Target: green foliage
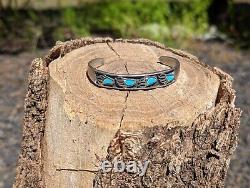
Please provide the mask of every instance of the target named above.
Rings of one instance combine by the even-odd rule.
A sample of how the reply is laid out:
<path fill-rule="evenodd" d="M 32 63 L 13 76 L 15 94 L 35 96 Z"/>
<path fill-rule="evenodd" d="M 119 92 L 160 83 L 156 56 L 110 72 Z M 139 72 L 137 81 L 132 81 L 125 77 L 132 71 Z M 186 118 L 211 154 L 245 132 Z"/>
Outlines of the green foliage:
<path fill-rule="evenodd" d="M 37 39 L 41 36 L 42 32 L 39 30 L 41 29 L 38 23 L 39 19 L 37 15 L 32 11 L 26 11 L 21 13 L 15 10 L 7 9 L 9 10 L 5 10 L 3 15 L 0 14 L 0 40 L 1 44 L 5 38 L 9 43 L 11 39 L 16 41 L 16 43 L 23 43 L 26 45 L 25 48 L 28 48 L 28 46 L 31 48 L 36 47 Z M 1 14 L 1 9 L 0 12 Z"/>
<path fill-rule="evenodd" d="M 62 41 L 71 39 L 72 38 L 85 36 L 90 35 L 89 30 L 90 29 L 86 27 L 88 26 L 82 22 L 80 12 L 72 8 L 66 8 L 60 12 L 59 20 L 60 20 L 57 26 L 52 34 L 53 39 Z"/>
<path fill-rule="evenodd" d="M 207 10 L 212 0 L 187 0 L 183 1 L 151 0 L 101 0 L 94 3 L 84 3 L 78 8 L 68 8 L 51 11 L 38 11 L 28 10 L 20 13 L 16 16 L 12 15 L 8 18 L 0 19 L 0 25 L 0 29 L 4 29 L 5 33 L 0 35 L 10 35 L 10 33 L 15 33 L 15 21 L 22 25 L 19 28 L 21 32 L 13 36 L 28 38 L 29 39 L 35 36 L 39 38 L 35 40 L 43 41 L 52 40 L 53 43 L 57 40 L 65 40 L 77 37 L 81 37 L 91 35 L 95 35 L 130 38 L 141 37 L 173 44 L 179 43 L 196 35 L 202 34 L 207 30 L 208 26 Z M 12 23 L 8 28 L 5 23 Z M 11 22 L 8 21 L 12 18 Z M 4 19 L 4 23 L 1 22 Z"/>
<path fill-rule="evenodd" d="M 178 2 L 162 0 L 118 0 L 120 1 L 112 0 L 105 0 L 92 4 L 86 4 L 80 9 L 69 8 L 64 10 L 62 15 L 62 25 L 67 27 L 78 36 L 82 36 L 89 35 L 89 33 L 110 33 L 115 37 L 125 37 L 129 38 L 134 37 L 143 37 L 148 38 L 162 42 L 167 42 L 175 40 L 183 40 L 205 32 L 208 26 L 207 10 L 212 0 L 191 0 L 183 2 Z"/>

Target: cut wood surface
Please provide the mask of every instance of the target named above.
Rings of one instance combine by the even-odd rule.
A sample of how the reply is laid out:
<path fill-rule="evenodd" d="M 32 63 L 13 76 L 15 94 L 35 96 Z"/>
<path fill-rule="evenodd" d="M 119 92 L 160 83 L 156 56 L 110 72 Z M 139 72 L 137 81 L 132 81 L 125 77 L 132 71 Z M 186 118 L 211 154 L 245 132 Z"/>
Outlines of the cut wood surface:
<path fill-rule="evenodd" d="M 33 139 L 33 147 L 37 148 L 33 153 L 37 160 L 32 167 L 32 162 L 27 168 L 27 145 L 31 146 L 24 140 L 17 173 L 16 187 L 23 187 L 31 184 L 40 187 L 137 187 L 172 187 L 191 186 L 204 187 L 223 186 L 230 156 L 235 148 L 237 139 L 240 111 L 234 107 L 234 92 L 231 87 L 231 78 L 219 69 L 209 67 L 199 62 L 197 58 L 187 53 L 171 49 L 147 40 L 118 40 L 114 41 L 110 39 L 81 39 L 75 41 L 60 43 L 54 48 L 46 58 L 34 61 L 33 67 L 39 62 L 48 73 L 42 78 L 46 87 L 47 94 L 44 98 L 47 105 L 42 106 L 44 117 L 39 127 L 39 138 L 30 137 L 28 124 L 35 124 L 27 110 L 31 104 L 26 104 L 26 115 L 24 133 L 24 138 Z M 89 80 L 86 74 L 88 62 L 95 58 L 103 57 L 106 63 L 101 69 L 108 72 L 129 74 L 149 72 L 166 68 L 156 62 L 161 55 L 171 56 L 179 60 L 181 65 L 178 79 L 175 83 L 167 87 L 144 91 L 121 91 L 96 87 Z M 115 158 L 121 159 L 125 161 L 133 160 L 150 161 L 149 169 L 143 178 L 129 173 L 102 173 L 99 169 L 100 162 L 105 159 L 113 160 Z M 30 169 L 39 171 L 29 178 L 25 175 Z M 31 72 L 31 76 L 40 79 Z M 30 81 L 30 88 L 35 86 Z"/>

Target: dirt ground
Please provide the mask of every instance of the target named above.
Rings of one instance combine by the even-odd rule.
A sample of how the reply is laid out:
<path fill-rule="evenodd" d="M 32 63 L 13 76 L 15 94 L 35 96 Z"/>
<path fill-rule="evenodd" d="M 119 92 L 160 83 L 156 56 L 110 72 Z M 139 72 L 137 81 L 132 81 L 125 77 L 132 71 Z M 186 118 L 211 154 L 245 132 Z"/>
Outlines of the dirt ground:
<path fill-rule="evenodd" d="M 7 188 L 11 187 L 14 180 L 16 163 L 19 151 L 21 136 L 21 132 L 23 112 L 23 105 L 27 83 L 27 78 L 30 62 L 35 57 L 42 57 L 48 50 L 41 50 L 34 52 L 27 52 L 16 55 L 0 55 L 0 188 Z M 234 87 L 237 93 L 236 105 L 242 109 L 243 113 L 241 121 L 240 138 L 238 147 L 232 159 L 226 185 L 227 188 L 248 188 L 250 181 L 250 53 L 236 50 L 224 44 L 214 42 L 212 43 L 196 42 L 187 48 L 192 53 L 197 56 L 203 61 L 212 66 L 216 66 L 229 73 L 234 77 Z"/>

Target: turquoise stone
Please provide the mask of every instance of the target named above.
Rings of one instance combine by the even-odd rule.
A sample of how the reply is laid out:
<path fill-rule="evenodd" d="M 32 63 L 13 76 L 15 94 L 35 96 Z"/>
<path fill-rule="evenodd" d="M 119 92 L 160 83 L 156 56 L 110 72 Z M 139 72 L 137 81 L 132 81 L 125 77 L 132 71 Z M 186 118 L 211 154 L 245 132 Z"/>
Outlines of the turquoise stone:
<path fill-rule="evenodd" d="M 172 72 L 167 74 L 166 75 L 166 80 L 169 81 L 169 82 L 174 80 L 174 72 Z"/>
<path fill-rule="evenodd" d="M 124 83 L 126 86 L 127 87 L 132 87 L 136 84 L 136 80 L 134 79 L 124 79 Z"/>
<path fill-rule="evenodd" d="M 157 82 L 157 78 L 154 76 L 150 77 L 148 77 L 146 83 L 147 86 L 151 86 L 155 84 Z"/>
<path fill-rule="evenodd" d="M 114 84 L 114 80 L 113 79 L 109 77 L 105 77 L 103 81 L 103 85 L 108 86 L 112 86 Z"/>

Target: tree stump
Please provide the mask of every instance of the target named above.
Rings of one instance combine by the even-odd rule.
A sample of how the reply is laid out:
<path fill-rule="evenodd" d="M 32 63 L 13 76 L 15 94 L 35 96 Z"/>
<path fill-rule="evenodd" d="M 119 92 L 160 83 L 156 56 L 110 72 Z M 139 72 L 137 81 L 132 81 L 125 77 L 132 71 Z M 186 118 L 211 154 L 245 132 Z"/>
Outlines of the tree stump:
<path fill-rule="evenodd" d="M 32 63 L 29 78 L 28 91 L 25 102 L 25 112 L 22 144 L 14 187 L 66 187 L 200 187 L 223 187 L 231 156 L 236 147 L 241 110 L 234 107 L 235 93 L 232 87 L 232 78 L 219 69 L 210 67 L 202 63 L 195 57 L 185 52 L 165 47 L 158 43 L 142 39 L 130 40 L 103 38 L 90 39 L 86 38 L 57 44 L 44 59 L 35 59 Z M 144 91 L 122 91 L 99 88 L 90 83 L 86 75 L 87 64 L 90 60 L 100 57 L 104 58 L 107 63 L 100 69 L 115 73 L 140 73 L 163 69 L 156 62 L 160 55 L 165 55 L 177 58 L 181 64 L 179 77 L 175 83 L 167 87 Z M 150 161 L 146 172 L 143 177 L 126 171 L 121 173 L 112 171 L 105 173 L 98 168 L 102 160 L 114 160 L 115 159 L 127 161 Z"/>

